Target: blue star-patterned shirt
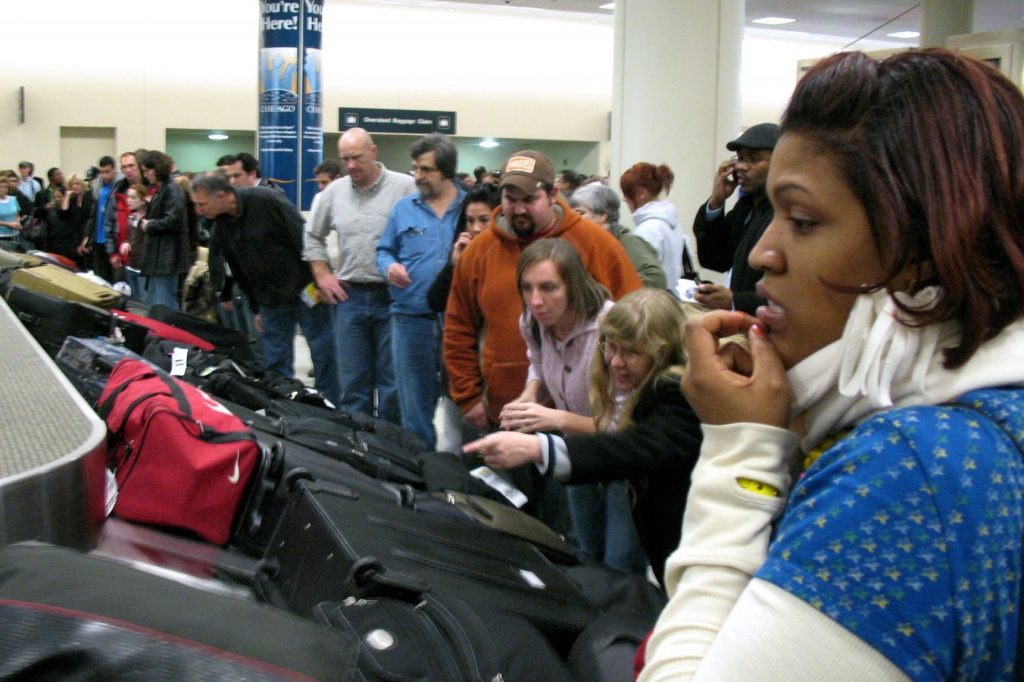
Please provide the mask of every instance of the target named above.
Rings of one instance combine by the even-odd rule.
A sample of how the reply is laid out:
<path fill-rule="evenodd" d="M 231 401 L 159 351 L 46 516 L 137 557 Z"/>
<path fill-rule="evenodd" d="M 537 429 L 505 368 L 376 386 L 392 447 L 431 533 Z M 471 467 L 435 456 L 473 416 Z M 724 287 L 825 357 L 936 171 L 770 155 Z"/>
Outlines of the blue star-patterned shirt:
<path fill-rule="evenodd" d="M 868 419 L 821 456 L 797 483 L 770 548 L 768 559 L 757 575 L 812 605 L 883 654 L 913 680 L 1012 680 L 1021 601 L 1022 537 L 1024 530 L 1024 389 L 983 389 L 968 393 L 950 405 L 893 409 Z"/>

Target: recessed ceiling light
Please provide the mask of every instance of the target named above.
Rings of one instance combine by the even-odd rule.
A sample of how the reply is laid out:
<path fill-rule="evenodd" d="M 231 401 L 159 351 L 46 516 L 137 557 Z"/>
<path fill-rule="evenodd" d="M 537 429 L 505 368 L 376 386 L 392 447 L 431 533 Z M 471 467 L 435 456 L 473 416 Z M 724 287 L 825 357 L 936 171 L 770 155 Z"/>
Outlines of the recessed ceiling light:
<path fill-rule="evenodd" d="M 901 31 L 887 34 L 888 37 L 903 39 L 907 39 L 916 38 L 920 37 L 920 33 L 916 31 Z"/>
<path fill-rule="evenodd" d="M 752 20 L 752 23 L 768 25 L 780 25 L 794 23 L 796 19 L 770 16 Z"/>
<path fill-rule="evenodd" d="M 609 3 L 603 4 L 599 6 L 599 9 L 602 9 L 610 11 L 614 10 L 615 6 L 615 2 L 611 2 Z"/>
<path fill-rule="evenodd" d="M 208 135 L 208 139 L 215 141 L 221 141 L 229 139 L 229 135 L 222 133 L 212 133 Z"/>
<path fill-rule="evenodd" d="M 499 143 L 492 138 L 488 138 L 483 140 L 478 145 L 482 147 L 488 149 L 498 147 Z"/>

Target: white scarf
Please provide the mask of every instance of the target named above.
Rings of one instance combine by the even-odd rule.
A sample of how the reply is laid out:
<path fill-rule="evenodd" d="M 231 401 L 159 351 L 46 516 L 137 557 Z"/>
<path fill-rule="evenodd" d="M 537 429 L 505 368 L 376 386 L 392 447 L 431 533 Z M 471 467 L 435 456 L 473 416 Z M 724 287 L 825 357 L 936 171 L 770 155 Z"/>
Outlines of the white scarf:
<path fill-rule="evenodd" d="M 1006 327 L 997 337 L 983 344 L 963 367 L 949 372 L 943 366 L 943 350 L 956 344 L 959 338 L 959 323 L 952 321 L 920 327 L 911 327 L 899 322 L 900 312 L 891 296 L 883 290 L 858 296 L 840 339 L 816 352 L 789 370 L 788 376 L 795 398 L 791 411 L 792 417 L 807 411 L 807 432 L 800 442 L 805 453 L 832 433 L 860 422 L 878 411 L 892 407 L 939 404 L 971 390 L 992 386 L 1024 384 L 1024 318 Z M 913 308 L 928 307 L 939 295 L 938 287 L 927 287 L 912 297 L 902 293 L 894 294 Z"/>

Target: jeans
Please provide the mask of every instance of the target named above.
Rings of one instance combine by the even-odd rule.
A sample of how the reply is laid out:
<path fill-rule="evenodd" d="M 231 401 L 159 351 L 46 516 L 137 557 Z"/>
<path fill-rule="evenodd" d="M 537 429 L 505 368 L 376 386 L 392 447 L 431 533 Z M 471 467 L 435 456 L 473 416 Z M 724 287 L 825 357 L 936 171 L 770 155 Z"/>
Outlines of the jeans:
<path fill-rule="evenodd" d="M 179 310 L 180 306 L 178 298 L 179 286 L 179 275 L 175 274 L 143 276 L 144 284 L 144 302 L 151 307 L 158 304 L 167 306 L 175 310 Z"/>
<path fill-rule="evenodd" d="M 298 296 L 292 304 L 273 307 L 261 307 L 260 312 L 263 330 L 260 336 L 266 367 L 289 377 L 294 376 L 294 332 L 297 323 L 308 343 L 314 369 L 315 387 L 337 406 L 340 401 L 340 382 L 337 370 L 332 312 L 328 304 L 319 304 L 310 308 Z"/>
<path fill-rule="evenodd" d="M 144 299 L 144 279 L 139 271 L 134 269 L 126 268 L 124 270 L 126 281 L 130 287 L 132 296 L 139 299 Z"/>
<path fill-rule="evenodd" d="M 394 313 L 391 319 L 391 336 L 392 358 L 396 379 L 403 427 L 419 435 L 434 449 L 437 440 L 433 419 L 440 392 L 440 321 L 438 315 L 409 315 Z"/>
<path fill-rule="evenodd" d="M 573 528 L 580 548 L 586 553 L 613 568 L 626 572 L 643 575 L 647 565 L 646 556 L 635 527 L 630 507 L 626 482 L 621 480 L 606 483 L 571 485 L 566 486 Z"/>
<path fill-rule="evenodd" d="M 400 410 L 391 354 L 390 313 L 390 297 L 386 287 L 365 288 L 349 284 L 347 288 L 348 300 L 334 305 L 335 334 L 341 389 L 340 408 L 345 411 L 369 414 L 395 424 L 401 424 Z M 377 394 L 376 412 L 374 408 L 374 390 Z"/>

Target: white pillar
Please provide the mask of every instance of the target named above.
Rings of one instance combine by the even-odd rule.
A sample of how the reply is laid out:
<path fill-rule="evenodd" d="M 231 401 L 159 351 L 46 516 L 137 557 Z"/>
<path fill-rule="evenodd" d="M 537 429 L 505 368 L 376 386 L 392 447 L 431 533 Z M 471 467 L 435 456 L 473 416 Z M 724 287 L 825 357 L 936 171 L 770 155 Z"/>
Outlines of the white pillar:
<path fill-rule="evenodd" d="M 610 185 L 618 192 L 618 181 L 623 171 L 636 162 L 668 163 L 676 178 L 668 199 L 676 206 L 682 224 L 690 234 L 693 214 L 710 193 L 714 170 L 728 154 L 724 144 L 738 135 L 740 118 L 739 78 L 744 20 L 744 0 L 617 0 L 615 10 L 615 46 L 612 121 L 610 152 Z M 624 223 L 631 223 L 624 205 Z M 690 246 L 696 246 L 691 233 Z"/>
<path fill-rule="evenodd" d="M 921 0 L 921 37 L 919 43 L 920 47 L 945 47 L 948 36 L 974 33 L 974 0 Z"/>

